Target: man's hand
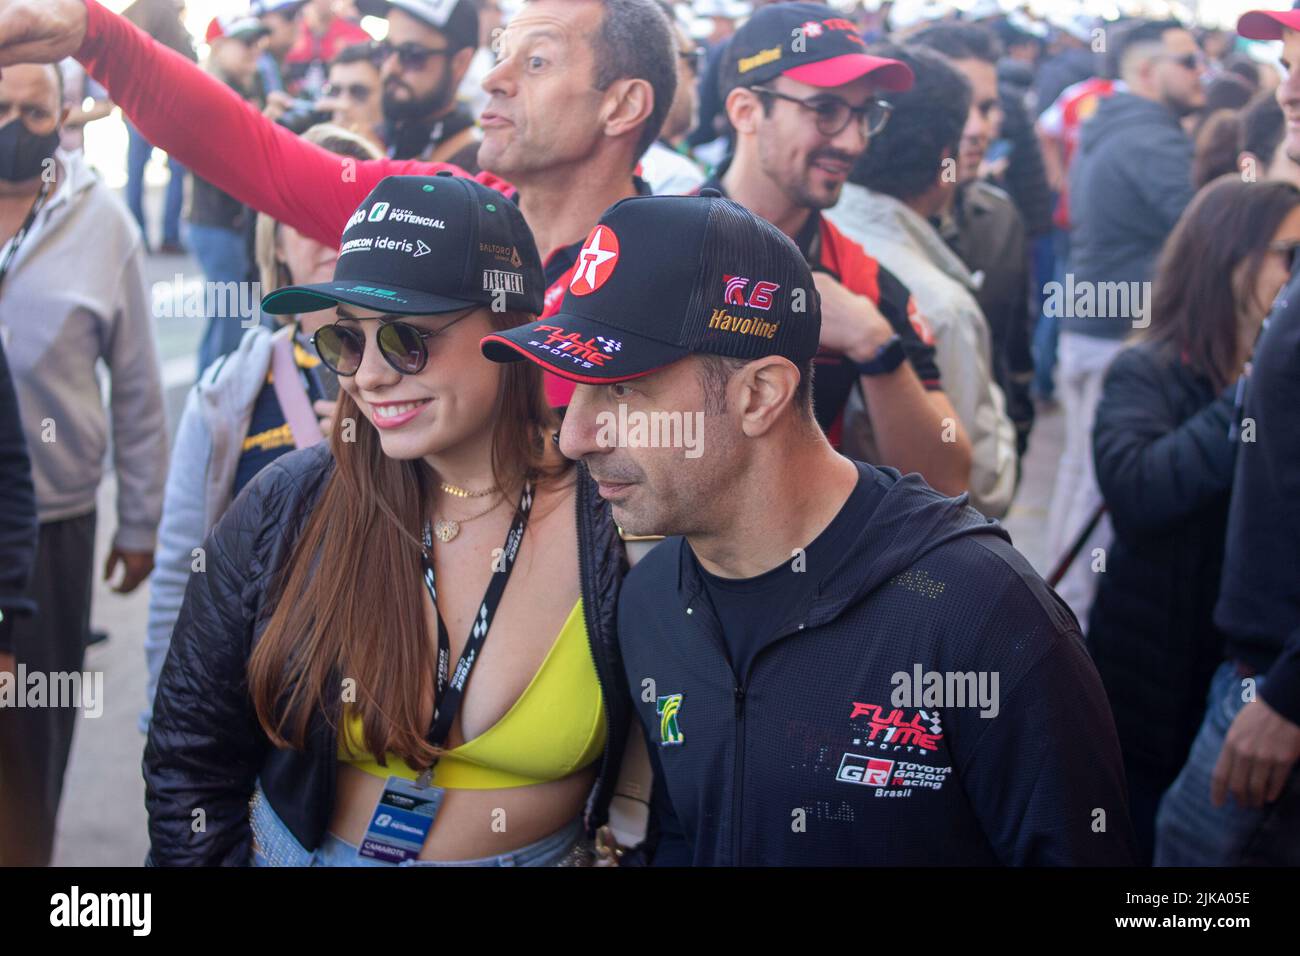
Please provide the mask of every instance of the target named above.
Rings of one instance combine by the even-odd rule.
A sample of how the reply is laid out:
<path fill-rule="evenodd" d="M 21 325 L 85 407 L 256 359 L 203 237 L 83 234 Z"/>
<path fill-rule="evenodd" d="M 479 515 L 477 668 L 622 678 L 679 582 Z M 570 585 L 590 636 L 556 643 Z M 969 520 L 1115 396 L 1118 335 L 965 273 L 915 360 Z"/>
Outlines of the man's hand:
<path fill-rule="evenodd" d="M 294 98 L 284 91 L 276 90 L 268 93 L 266 97 L 266 104 L 263 110 L 263 115 L 270 120 L 278 122 L 281 117 L 293 107 Z"/>
<path fill-rule="evenodd" d="M 894 329 L 870 299 L 852 292 L 826 272 L 814 272 L 814 281 L 821 298 L 822 322 L 820 344 L 829 349 L 843 353 L 855 362 L 869 361 L 894 334 Z"/>
<path fill-rule="evenodd" d="M 337 413 L 338 401 L 317 400 L 313 404 L 313 408 L 319 419 L 322 433 L 327 440 L 332 432 Z"/>
<path fill-rule="evenodd" d="M 1227 793 L 1231 794 L 1240 806 L 1257 808 L 1278 799 L 1300 754 L 1300 727 L 1283 717 L 1261 700 L 1257 699 L 1243 707 L 1231 724 L 1211 778 L 1211 797 L 1214 807 L 1223 807 Z"/>
<path fill-rule="evenodd" d="M 154 566 L 154 557 L 152 552 L 144 551 L 130 551 L 114 548 L 108 555 L 104 572 L 104 580 L 110 581 L 119 563 L 123 566 L 124 573 L 122 579 L 113 589 L 116 593 L 125 594 L 132 592 L 148 577 Z"/>
<path fill-rule="evenodd" d="M 16 670 L 15 656 L 12 653 L 0 652 L 0 674 L 14 674 Z"/>
<path fill-rule="evenodd" d="M 0 0 L 0 67 L 28 63 L 53 63 L 73 55 L 81 46 L 87 30 L 88 16 L 83 0 Z"/>

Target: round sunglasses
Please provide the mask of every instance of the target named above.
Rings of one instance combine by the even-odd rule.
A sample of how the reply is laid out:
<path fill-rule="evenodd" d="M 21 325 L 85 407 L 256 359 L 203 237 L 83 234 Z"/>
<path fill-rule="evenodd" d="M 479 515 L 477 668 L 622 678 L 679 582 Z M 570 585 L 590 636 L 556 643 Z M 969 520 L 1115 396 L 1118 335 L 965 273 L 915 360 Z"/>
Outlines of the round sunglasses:
<path fill-rule="evenodd" d="M 404 376 L 418 374 L 425 368 L 428 360 L 428 341 L 474 313 L 477 305 L 437 330 L 425 330 L 399 320 L 383 321 L 376 336 L 380 353 L 389 366 Z M 339 376 L 350 377 L 356 374 L 360 367 L 365 348 L 365 335 L 354 329 L 333 323 L 318 330 L 311 339 L 319 357 L 328 368 Z"/>

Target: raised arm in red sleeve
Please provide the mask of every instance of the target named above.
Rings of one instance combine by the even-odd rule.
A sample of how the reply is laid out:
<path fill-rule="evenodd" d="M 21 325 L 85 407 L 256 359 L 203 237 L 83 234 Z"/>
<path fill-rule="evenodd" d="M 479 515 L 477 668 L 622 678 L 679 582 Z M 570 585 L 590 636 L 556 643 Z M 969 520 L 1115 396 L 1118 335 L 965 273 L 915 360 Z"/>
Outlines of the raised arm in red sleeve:
<path fill-rule="evenodd" d="M 93 0 L 86 0 L 88 19 L 86 38 L 76 56 L 150 143 L 174 156 L 195 174 L 252 207 L 321 242 L 337 246 L 349 216 L 382 178 L 391 175 L 432 175 L 444 169 L 465 175 L 458 167 L 444 163 L 384 159 L 356 162 L 310 143 L 268 119 L 221 82 Z M 508 194 L 510 185 L 486 172 L 477 179 Z"/>

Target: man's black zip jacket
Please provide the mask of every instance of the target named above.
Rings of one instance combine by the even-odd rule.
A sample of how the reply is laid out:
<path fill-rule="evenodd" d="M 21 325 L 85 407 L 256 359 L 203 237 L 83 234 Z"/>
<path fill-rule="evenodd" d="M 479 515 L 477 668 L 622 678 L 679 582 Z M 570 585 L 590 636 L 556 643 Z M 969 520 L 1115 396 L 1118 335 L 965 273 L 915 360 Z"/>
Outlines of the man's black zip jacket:
<path fill-rule="evenodd" d="M 633 569 L 622 588 L 618 618 L 623 661 L 658 776 L 655 801 L 658 865 L 1126 865 L 1132 862 L 1132 836 L 1120 753 L 1106 698 L 1072 613 L 1011 545 L 1005 530 L 958 499 L 945 498 L 913 476 L 859 464 L 864 481 L 877 483 L 872 515 L 842 559 L 785 619 L 739 678 L 734 674 L 702 582 L 682 537 L 666 539 Z M 967 706 L 934 706 L 936 698 L 912 699 L 897 674 L 915 675 L 969 675 Z M 991 689 L 997 674 L 996 708 L 975 704 L 974 681 Z M 915 694 L 935 691 L 932 679 L 924 676 Z"/>

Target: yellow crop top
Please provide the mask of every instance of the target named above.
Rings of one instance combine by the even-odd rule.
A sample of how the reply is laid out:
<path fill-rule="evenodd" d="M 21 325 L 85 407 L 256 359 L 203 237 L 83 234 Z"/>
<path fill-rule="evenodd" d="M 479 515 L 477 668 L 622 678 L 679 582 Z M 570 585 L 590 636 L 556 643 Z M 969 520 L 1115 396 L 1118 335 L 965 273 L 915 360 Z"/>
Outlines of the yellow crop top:
<path fill-rule="evenodd" d="M 580 598 L 532 680 L 506 714 L 485 732 L 446 753 L 436 764 L 432 784 L 449 789 L 501 789 L 525 786 L 561 779 L 591 764 L 602 753 L 607 733 L 602 692 L 588 644 L 582 602 Z M 388 755 L 386 768 L 364 751 L 361 717 L 347 714 L 340 732 L 338 759 L 368 773 L 385 779 L 394 774 L 414 781 L 421 773 L 395 754 Z"/>

